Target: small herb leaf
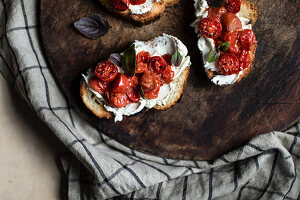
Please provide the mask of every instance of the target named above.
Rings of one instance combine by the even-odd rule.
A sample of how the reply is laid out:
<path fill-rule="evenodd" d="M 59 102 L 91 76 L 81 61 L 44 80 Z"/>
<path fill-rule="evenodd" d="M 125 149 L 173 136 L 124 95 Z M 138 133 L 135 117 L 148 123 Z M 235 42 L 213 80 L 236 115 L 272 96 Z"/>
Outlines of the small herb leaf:
<path fill-rule="evenodd" d="M 248 24 L 248 25 L 253 23 L 253 21 L 254 20 L 250 19 L 247 24 Z"/>
<path fill-rule="evenodd" d="M 208 56 L 208 62 L 211 63 L 216 61 L 220 56 L 220 52 L 219 51 L 215 51 L 214 50 L 210 51 L 210 52 Z"/>
<path fill-rule="evenodd" d="M 121 55 L 117 53 L 114 53 L 110 55 L 109 61 L 110 61 L 114 64 L 118 66 L 122 66 L 121 65 L 122 58 Z"/>
<path fill-rule="evenodd" d="M 224 51 L 222 52 L 228 51 L 230 44 L 230 42 L 228 41 L 226 42 L 224 42 L 220 44 L 217 48 L 218 51 Z"/>
<path fill-rule="evenodd" d="M 133 43 L 124 53 L 124 55 L 122 61 L 122 66 L 126 75 L 131 77 L 135 75 L 136 71 L 136 55 L 135 46 Z"/>
<path fill-rule="evenodd" d="M 139 85 L 138 88 L 138 90 L 140 94 L 143 99 L 147 99 L 146 98 L 145 94 L 141 85 Z"/>
<path fill-rule="evenodd" d="M 94 39 L 96 39 L 103 36 L 108 33 L 108 32 L 110 28 L 108 21 L 100 15 L 99 14 L 95 14 L 93 15 L 89 15 L 85 17 L 81 18 L 75 22 L 74 23 L 74 27 L 81 33 L 87 37 Z"/>
<path fill-rule="evenodd" d="M 180 66 L 181 63 L 183 59 L 183 57 L 177 49 L 176 51 L 172 56 L 171 61 L 173 66 L 174 65 L 176 67 Z"/>
<path fill-rule="evenodd" d="M 215 0 L 211 2 L 210 5 L 211 7 L 215 7 L 219 8 L 220 7 L 224 4 L 225 0 Z"/>

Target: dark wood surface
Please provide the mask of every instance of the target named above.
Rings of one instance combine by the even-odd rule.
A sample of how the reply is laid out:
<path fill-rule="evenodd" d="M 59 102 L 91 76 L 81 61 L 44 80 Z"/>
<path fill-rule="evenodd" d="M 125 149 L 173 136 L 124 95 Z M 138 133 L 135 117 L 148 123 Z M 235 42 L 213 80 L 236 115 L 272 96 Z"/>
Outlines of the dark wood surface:
<path fill-rule="evenodd" d="M 273 130 L 283 130 L 297 121 L 300 114 L 300 88 L 299 84 L 300 72 L 300 39 L 299 28 L 300 18 L 299 14 L 300 6 L 297 0 L 286 1 L 278 0 L 252 0 L 259 7 L 259 19 L 254 28 L 258 41 L 258 47 L 256 53 L 255 70 L 246 78 L 234 86 L 220 87 L 211 84 L 204 74 L 201 55 L 196 45 L 197 37 L 189 25 L 194 19 L 193 1 L 187 0 L 171 8 L 167 8 L 161 19 L 150 25 L 138 27 L 107 14 L 96 0 L 41 0 L 41 32 L 45 54 L 56 78 L 65 93 L 76 106 L 77 111 L 81 114 L 95 126 L 109 136 L 126 145 L 140 151 L 169 158 L 211 160 L 245 143 L 255 136 Z M 121 122 L 115 123 L 111 120 L 101 120 L 92 115 L 84 106 L 79 96 L 80 75 L 89 68 L 94 66 L 102 59 L 106 59 L 110 53 L 123 51 L 135 40 L 148 40 L 164 33 L 171 34 L 181 39 L 188 47 L 192 62 L 192 69 L 182 100 L 167 111 L 151 110 L 131 117 L 127 117 Z M 73 28 L 73 22 L 87 14 L 100 13 L 107 18 L 112 27 L 108 34 L 97 40 L 92 40 L 84 37 Z"/>

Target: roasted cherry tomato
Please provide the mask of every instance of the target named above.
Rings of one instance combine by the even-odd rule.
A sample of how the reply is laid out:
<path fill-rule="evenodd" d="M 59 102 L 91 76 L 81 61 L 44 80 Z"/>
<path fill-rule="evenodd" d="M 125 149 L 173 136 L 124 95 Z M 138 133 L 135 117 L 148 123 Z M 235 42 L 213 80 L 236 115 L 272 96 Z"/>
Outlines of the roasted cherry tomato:
<path fill-rule="evenodd" d="M 102 95 L 104 94 L 108 87 L 108 82 L 104 82 L 100 80 L 102 79 L 97 78 L 99 77 L 94 76 L 90 78 L 89 81 L 89 82 L 93 89 Z"/>
<path fill-rule="evenodd" d="M 208 12 L 208 17 L 215 17 L 220 18 L 226 11 L 225 6 L 224 8 L 223 6 L 219 8 L 215 7 L 209 7 Z"/>
<path fill-rule="evenodd" d="M 168 65 L 172 65 L 172 60 L 171 62 L 172 56 L 170 54 L 166 54 L 161 57 L 165 60 Z"/>
<path fill-rule="evenodd" d="M 112 82 L 116 77 L 118 73 L 118 69 L 116 65 L 107 60 L 102 62 L 101 62 L 96 66 L 95 71 L 96 76 L 102 80 L 103 81 L 108 82 Z"/>
<path fill-rule="evenodd" d="M 124 74 L 120 73 L 112 84 L 111 92 L 118 93 L 126 93 L 126 89 L 128 84 L 128 77 Z"/>
<path fill-rule="evenodd" d="M 161 77 L 163 83 L 167 83 L 168 84 L 173 81 L 175 74 L 173 70 L 172 70 L 170 65 L 169 64 L 166 70 L 162 72 Z"/>
<path fill-rule="evenodd" d="M 158 56 L 156 56 L 152 57 L 149 61 L 149 66 L 148 66 L 150 70 L 152 70 L 154 73 L 159 74 L 163 72 L 167 67 L 167 63 L 166 62 L 162 57 Z"/>
<path fill-rule="evenodd" d="M 160 87 L 159 85 L 156 89 L 149 92 L 144 92 L 146 99 L 156 99 L 158 97 L 160 89 Z"/>
<path fill-rule="evenodd" d="M 138 80 L 137 76 L 132 76 L 134 77 L 129 77 L 128 80 L 128 87 L 136 87 L 138 84 Z"/>
<path fill-rule="evenodd" d="M 126 11 L 128 9 L 129 5 L 129 0 L 111 0 L 115 8 L 119 10 L 120 11 Z"/>
<path fill-rule="evenodd" d="M 250 50 L 252 45 L 255 45 L 253 44 L 257 43 L 255 35 L 253 31 L 249 29 L 244 29 L 246 30 L 241 31 L 239 35 L 239 43 L 243 49 Z"/>
<path fill-rule="evenodd" d="M 241 0 L 225 0 L 224 5 L 224 6 L 228 12 L 234 13 L 238 13 L 240 11 L 241 5 Z"/>
<path fill-rule="evenodd" d="M 133 5 L 140 5 L 145 3 L 147 1 L 145 0 L 130 0 L 130 3 Z"/>
<path fill-rule="evenodd" d="M 244 50 L 242 50 L 242 52 L 239 58 L 240 67 L 242 70 L 248 68 L 251 62 L 250 51 Z"/>
<path fill-rule="evenodd" d="M 110 96 L 109 101 L 111 106 L 119 108 L 121 108 L 129 104 L 130 102 L 126 94 L 122 93 L 111 93 Z"/>
<path fill-rule="evenodd" d="M 128 87 L 127 89 L 127 93 L 126 93 L 129 99 L 134 102 L 138 102 L 139 101 L 141 96 L 140 95 L 138 91 L 137 87 Z"/>
<path fill-rule="evenodd" d="M 220 34 L 222 30 L 222 25 L 219 20 L 218 18 L 210 17 L 206 17 L 208 18 L 204 18 L 200 21 L 198 29 L 200 34 L 204 36 L 204 37 L 211 38 L 215 38 L 220 35 Z"/>
<path fill-rule="evenodd" d="M 149 92 L 156 89 L 159 85 L 158 82 L 159 82 L 155 75 L 152 71 L 146 71 L 141 77 L 139 82 L 141 86 L 142 87 L 144 92 Z"/>
<path fill-rule="evenodd" d="M 232 32 L 236 30 L 242 29 L 242 24 L 239 18 L 233 13 L 225 13 L 222 17 L 222 22 L 223 30 L 226 30 L 228 32 Z"/>
<path fill-rule="evenodd" d="M 235 55 L 226 53 L 226 54 L 221 55 L 220 59 L 219 60 L 219 68 L 222 74 L 227 75 L 235 74 L 242 70 L 239 67 L 239 61 L 237 57 Z"/>
<path fill-rule="evenodd" d="M 136 62 L 137 64 L 136 73 L 141 73 L 145 72 L 148 68 L 148 62 L 151 57 L 149 53 L 150 52 L 142 51 L 141 52 L 137 54 Z"/>

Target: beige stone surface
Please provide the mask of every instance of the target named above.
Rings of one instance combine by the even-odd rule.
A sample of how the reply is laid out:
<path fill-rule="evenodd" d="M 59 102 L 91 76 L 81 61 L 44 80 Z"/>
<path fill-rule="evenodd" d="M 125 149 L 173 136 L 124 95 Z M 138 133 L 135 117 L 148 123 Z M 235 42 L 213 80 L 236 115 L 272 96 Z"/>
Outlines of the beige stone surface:
<path fill-rule="evenodd" d="M 61 174 L 58 163 L 58 155 L 68 151 L 65 147 L 47 127 L 38 118 L 35 114 L 20 96 L 12 88 L 11 89 L 0 73 L 0 199 L 11 200 L 35 200 L 62 199 L 61 182 Z"/>

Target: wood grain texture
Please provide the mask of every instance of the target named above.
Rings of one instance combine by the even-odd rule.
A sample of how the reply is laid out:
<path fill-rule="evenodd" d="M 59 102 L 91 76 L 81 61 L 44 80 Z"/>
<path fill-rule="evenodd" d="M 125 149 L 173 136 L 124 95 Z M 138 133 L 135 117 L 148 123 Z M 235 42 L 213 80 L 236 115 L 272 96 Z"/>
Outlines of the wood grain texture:
<path fill-rule="evenodd" d="M 107 135 L 128 146 L 141 151 L 165 157 L 177 159 L 211 160 L 222 154 L 234 149 L 248 141 L 256 135 L 274 130 L 282 130 L 299 120 L 300 110 L 300 88 L 299 84 L 300 66 L 300 32 L 299 0 L 286 1 L 252 0 L 258 5 L 260 17 L 254 28 L 258 41 L 258 47 L 256 53 L 255 69 L 250 75 L 234 86 L 220 87 L 211 84 L 205 75 L 200 52 L 196 47 L 197 38 L 189 24 L 194 21 L 193 1 L 182 1 L 177 5 L 166 9 L 160 20 L 143 27 L 138 27 L 118 19 L 102 11 L 100 4 L 95 0 L 63 0 L 57 1 L 41 0 L 41 33 L 45 52 L 54 75 L 64 91 L 77 107 L 78 112 Z M 123 51 L 135 40 L 148 40 L 164 33 L 171 34 L 181 39 L 188 47 L 192 61 L 192 70 L 181 102 L 166 111 L 151 110 L 131 117 L 127 117 L 121 122 L 115 123 L 111 120 L 101 120 L 92 115 L 83 105 L 79 96 L 80 74 L 84 72 L 89 68 L 95 66 L 99 60 L 107 58 L 110 53 Z M 87 14 L 100 13 L 107 18 L 112 28 L 107 35 L 97 40 L 88 39 L 84 37 L 73 28 L 73 22 Z"/>

